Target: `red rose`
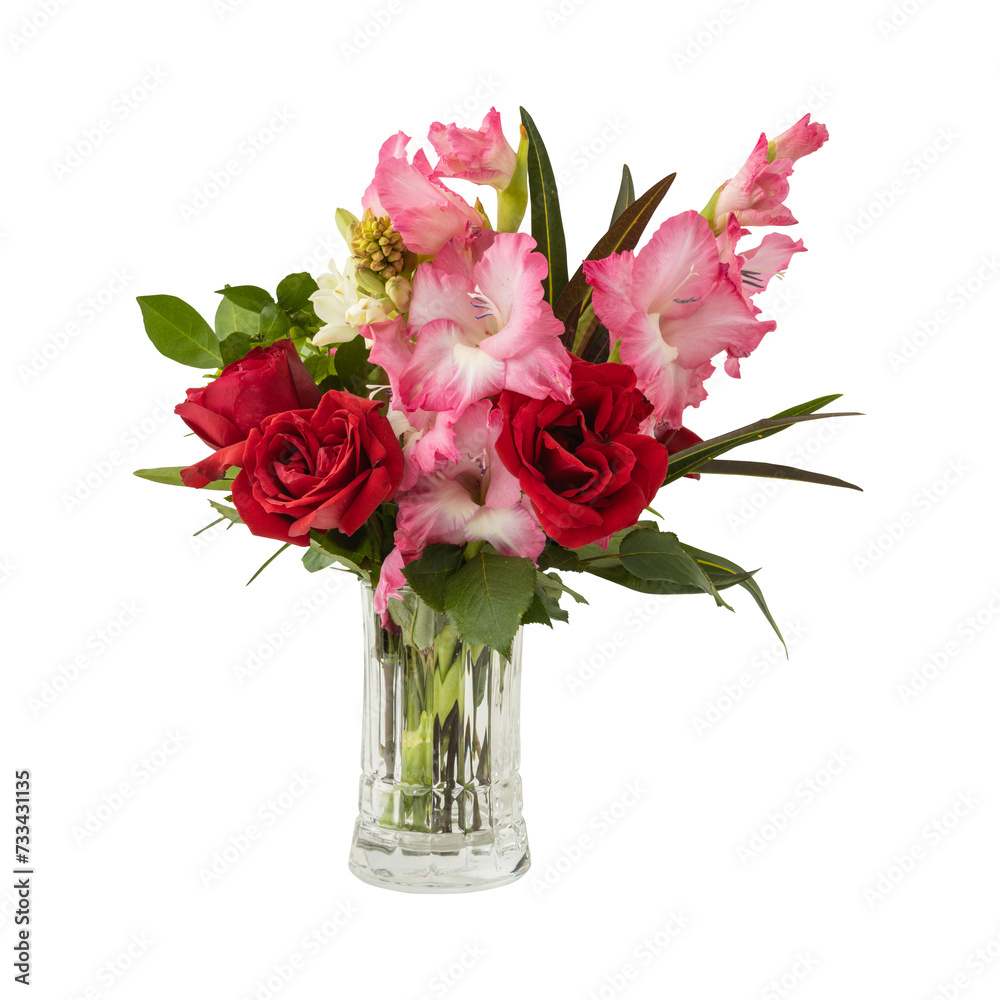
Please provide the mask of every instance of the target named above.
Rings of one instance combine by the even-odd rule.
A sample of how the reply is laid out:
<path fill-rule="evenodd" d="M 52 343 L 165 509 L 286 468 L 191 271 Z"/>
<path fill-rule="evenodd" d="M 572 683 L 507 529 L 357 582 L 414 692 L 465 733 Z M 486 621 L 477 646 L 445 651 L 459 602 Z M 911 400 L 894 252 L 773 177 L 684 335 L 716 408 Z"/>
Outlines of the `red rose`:
<path fill-rule="evenodd" d="M 665 479 L 669 451 L 651 436 L 640 432 L 640 424 L 650 416 L 654 408 L 636 388 L 635 374 L 629 366 L 615 363 L 595 364 L 575 359 L 571 367 L 573 402 L 568 404 L 552 399 L 538 400 L 505 390 L 498 399 L 505 419 L 496 449 L 505 466 L 519 478 L 521 488 L 528 496 L 544 531 L 560 545 L 576 549 L 636 523 L 643 509 L 648 506 Z"/>
<path fill-rule="evenodd" d="M 246 442 L 242 471 L 233 483 L 232 498 L 241 517 L 252 533 L 304 546 L 309 544 L 309 530 L 338 529 L 346 535 L 354 534 L 382 502 L 392 499 L 402 478 L 403 454 L 390 422 L 379 411 L 380 403 L 335 390 L 325 392 L 315 410 L 299 409 L 266 417 L 258 428 L 252 429 Z"/>
<path fill-rule="evenodd" d="M 265 348 L 255 348 L 242 359 L 227 366 L 218 377 L 205 386 L 187 390 L 187 400 L 177 405 L 175 411 L 198 437 L 215 450 L 214 454 L 181 472 L 183 482 L 190 487 L 202 487 L 220 478 L 231 465 L 242 465 L 244 443 L 250 431 L 258 427 L 263 419 L 275 413 L 317 405 L 322 393 L 304 366 L 292 342 L 286 339 Z"/>

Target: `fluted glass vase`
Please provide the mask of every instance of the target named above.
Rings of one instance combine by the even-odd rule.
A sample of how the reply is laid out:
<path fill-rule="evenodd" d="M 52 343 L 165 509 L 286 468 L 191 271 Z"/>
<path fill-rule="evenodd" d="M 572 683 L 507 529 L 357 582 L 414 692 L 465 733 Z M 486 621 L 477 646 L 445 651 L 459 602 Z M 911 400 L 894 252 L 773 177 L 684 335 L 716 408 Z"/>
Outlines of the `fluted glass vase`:
<path fill-rule="evenodd" d="M 393 621 L 386 628 L 374 610 L 372 588 L 362 586 L 365 639 L 363 722 L 359 810 L 350 857 L 350 868 L 362 881 L 391 889 L 414 892 L 457 892 L 491 888 L 517 879 L 530 865 L 519 772 L 521 633 L 515 638 L 510 660 L 491 648 L 463 643 L 445 615 L 433 611 L 410 591 L 403 592 L 401 601 L 390 600 Z"/>

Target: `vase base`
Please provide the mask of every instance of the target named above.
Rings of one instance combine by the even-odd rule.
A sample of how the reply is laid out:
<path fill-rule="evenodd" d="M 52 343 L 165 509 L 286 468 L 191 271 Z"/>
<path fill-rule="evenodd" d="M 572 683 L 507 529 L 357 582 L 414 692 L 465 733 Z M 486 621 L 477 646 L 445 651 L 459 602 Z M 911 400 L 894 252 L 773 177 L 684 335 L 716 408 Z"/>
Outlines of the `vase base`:
<path fill-rule="evenodd" d="M 520 878 L 530 867 L 530 854 L 522 822 L 518 836 L 499 849 L 491 830 L 482 830 L 471 833 L 431 834 L 381 829 L 373 831 L 357 827 L 349 859 L 349 867 L 354 875 L 367 884 L 396 891 L 418 893 L 453 893 L 477 891 L 505 885 Z"/>

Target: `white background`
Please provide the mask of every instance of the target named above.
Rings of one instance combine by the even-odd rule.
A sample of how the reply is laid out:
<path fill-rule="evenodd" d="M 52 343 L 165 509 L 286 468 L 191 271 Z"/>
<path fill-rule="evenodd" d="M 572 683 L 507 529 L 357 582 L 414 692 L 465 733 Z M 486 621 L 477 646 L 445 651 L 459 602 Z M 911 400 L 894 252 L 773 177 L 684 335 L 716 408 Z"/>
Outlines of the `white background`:
<path fill-rule="evenodd" d="M 832 6 L 781 0 L 473 5 L 439 0 L 392 0 L 352 6 L 308 0 L 181 0 L 168 4 L 12 0 L 3 6 L 1 263 L 4 279 L 2 600 L 4 869 L 13 868 L 13 769 L 32 770 L 34 995 L 47 998 L 425 996 L 600 996 L 714 998 L 995 997 L 1000 984 L 1000 814 L 996 712 L 1000 594 L 996 555 L 995 332 L 996 11 L 984 4 L 849 1 Z M 534 867 L 517 885 L 468 897 L 407 897 L 362 886 L 345 866 L 356 806 L 361 682 L 359 594 L 346 576 L 309 577 L 288 553 L 247 590 L 244 583 L 275 546 L 237 531 L 190 536 L 213 517 L 204 496 L 136 480 L 132 468 L 187 463 L 203 451 L 170 411 L 198 375 L 159 356 L 144 337 L 135 295 L 172 292 L 211 315 L 224 282 L 265 284 L 343 255 L 333 211 L 357 206 L 382 140 L 399 128 L 420 139 L 434 119 L 475 125 L 492 103 L 515 138 L 519 103 L 530 109 L 559 171 L 572 268 L 606 227 L 625 160 L 640 190 L 674 169 L 679 176 L 657 218 L 702 205 L 766 130 L 772 136 L 808 110 L 830 127 L 830 144 L 797 166 L 789 200 L 808 248 L 766 303 L 780 324 L 732 381 L 719 371 L 689 423 L 705 437 L 830 391 L 867 416 L 785 433 L 741 455 L 802 465 L 862 483 L 865 493 L 724 478 L 676 484 L 656 504 L 680 537 L 753 568 L 793 647 L 786 663 L 746 593 L 735 592 L 736 615 L 695 597 L 658 602 L 586 580 L 591 605 L 554 633 L 533 625 L 526 641 L 522 772 Z M 212 883 L 198 875 L 254 824 L 261 835 Z M 4 996 L 11 981 L 12 890 L 0 887 Z M 88 131 L 110 125 L 87 155 Z M 932 678 L 910 697 L 901 686 Z"/>

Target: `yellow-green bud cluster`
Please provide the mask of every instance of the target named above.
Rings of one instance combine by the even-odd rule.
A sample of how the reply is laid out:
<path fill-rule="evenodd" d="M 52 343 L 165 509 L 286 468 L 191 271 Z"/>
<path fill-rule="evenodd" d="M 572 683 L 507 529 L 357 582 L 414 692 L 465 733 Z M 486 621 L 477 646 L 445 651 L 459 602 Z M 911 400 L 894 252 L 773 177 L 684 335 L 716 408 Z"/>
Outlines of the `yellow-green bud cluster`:
<path fill-rule="evenodd" d="M 352 242 L 352 249 L 360 267 L 366 267 L 387 279 L 400 274 L 403 270 L 406 247 L 400 234 L 393 229 L 389 217 L 375 217 L 370 209 L 366 209 L 364 216 L 356 225 Z"/>

